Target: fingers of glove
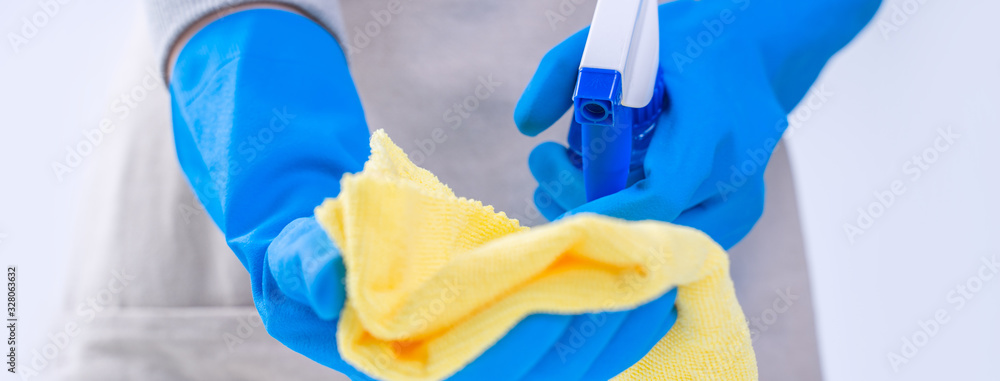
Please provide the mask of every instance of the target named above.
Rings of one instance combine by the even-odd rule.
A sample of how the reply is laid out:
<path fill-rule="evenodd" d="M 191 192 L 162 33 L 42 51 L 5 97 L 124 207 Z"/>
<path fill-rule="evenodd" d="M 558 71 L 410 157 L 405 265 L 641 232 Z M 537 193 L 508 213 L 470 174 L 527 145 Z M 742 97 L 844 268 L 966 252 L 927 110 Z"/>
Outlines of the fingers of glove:
<path fill-rule="evenodd" d="M 543 188 L 539 187 L 535 191 L 533 198 L 536 207 L 542 215 L 549 221 L 554 221 L 566 213 L 566 210 L 561 207 L 556 202 L 553 196 L 549 195 Z"/>
<path fill-rule="evenodd" d="M 518 102 L 514 112 L 515 124 L 522 133 L 529 136 L 535 136 L 546 129 L 560 119 L 571 106 L 579 68 L 589 29 L 589 27 L 574 34 L 549 51 L 542 59 L 535 73 Z"/>
<path fill-rule="evenodd" d="M 302 218 L 290 223 L 274 241 L 269 249 L 268 262 L 271 269 L 270 280 L 273 285 L 266 304 L 272 316 L 284 317 L 285 323 L 294 322 L 306 326 L 323 324 L 321 319 L 334 319 L 338 316 L 344 300 L 343 276 L 345 271 L 338 251 L 314 218 Z M 571 317 L 559 315 L 532 315 L 523 320 L 474 362 L 451 378 L 455 380 L 478 380 L 501 374 L 503 379 L 517 379 L 530 370 L 560 336 L 569 324 Z M 339 356 L 331 356 L 311 350 L 309 357 L 319 356 L 328 358 L 325 364 L 349 375 L 353 379 L 368 379 L 342 361 Z M 274 329 L 284 333 L 293 344 L 303 341 L 316 341 L 317 337 L 309 337 L 309 330 L 297 331 L 286 324 L 276 324 Z M 305 306 L 311 306 L 315 313 L 310 319 L 303 318 Z M 335 319 L 328 329 L 333 331 L 331 336 L 335 337 L 336 325 Z M 290 313 L 299 317 L 282 316 Z M 334 337 L 330 342 L 336 342 Z"/>
<path fill-rule="evenodd" d="M 730 111 L 725 109 L 728 102 L 703 83 L 713 83 L 714 79 L 699 71 L 691 69 L 685 72 L 703 76 L 697 79 L 679 75 L 675 72 L 665 71 L 668 92 L 672 103 L 670 111 L 658 119 L 656 131 L 650 143 L 644 162 L 645 178 L 624 190 L 591 202 L 571 211 L 572 214 L 590 212 L 631 220 L 644 220 L 648 219 L 671 221 L 684 210 L 692 205 L 691 201 L 696 191 L 710 174 L 715 163 L 716 149 L 735 124 Z"/>
<path fill-rule="evenodd" d="M 676 321 L 677 317 L 677 310 L 675 304 L 677 289 L 675 288 L 658 298 L 633 310 L 606 346 L 604 351 L 593 362 L 583 379 L 588 380 L 605 380 L 610 379 L 639 361 L 666 335 Z"/>
<path fill-rule="evenodd" d="M 475 381 L 492 379 L 505 380 L 516 380 L 526 375 L 556 342 L 569 325 L 573 316 L 544 314 L 535 314 L 527 317 L 520 322 L 502 338 L 474 361 L 452 376 L 448 380 L 471 380 Z"/>
<path fill-rule="evenodd" d="M 311 307 L 320 319 L 331 320 L 337 318 L 342 308 L 346 296 L 343 281 L 346 271 L 339 251 L 323 229 L 313 217 L 297 219 L 287 225 L 271 243 L 267 250 L 268 265 L 271 273 L 281 291 L 290 298 Z"/>
<path fill-rule="evenodd" d="M 672 189 L 668 187 L 654 188 L 652 179 L 642 179 L 626 189 L 611 195 L 590 202 L 569 211 L 564 215 L 570 215 L 582 213 L 594 213 L 632 221 L 649 220 L 671 221 L 679 215 L 690 198 L 688 191 L 681 189 Z"/>
<path fill-rule="evenodd" d="M 316 362 L 345 374 L 353 380 L 366 381 L 374 380 L 347 363 L 340 355 L 336 337 L 338 320 L 323 320 L 316 315 L 312 308 L 289 297 L 278 287 L 276 280 L 269 271 L 261 271 L 257 264 L 250 264 L 250 273 L 254 285 L 261 285 L 252 289 L 256 306 L 268 334 L 289 348 Z"/>
<path fill-rule="evenodd" d="M 555 344 L 523 380 L 579 380 L 591 365 L 594 360 L 606 349 L 606 345 L 614 336 L 623 322 L 628 318 L 630 311 L 599 313 L 575 315 L 572 321 Z"/>
<path fill-rule="evenodd" d="M 653 219 L 672 222 L 681 212 L 703 201 L 704 195 L 697 194 L 719 165 L 728 167 L 729 163 L 718 159 L 720 148 L 742 149 L 741 140 L 746 136 L 767 135 L 756 130 L 774 134 L 773 125 L 783 115 L 770 91 L 757 54 L 748 47 L 736 45 L 724 53 L 709 48 L 694 62 L 684 66 L 664 66 L 664 76 L 671 106 L 667 114 L 661 116 L 644 161 L 645 178 L 622 191 L 588 203 L 570 213 L 592 212 L 632 220 Z M 740 128 L 755 129 L 753 133 L 746 133 Z M 733 65 L 734 59 L 742 63 Z"/>
<path fill-rule="evenodd" d="M 557 143 L 547 142 L 539 145 L 532 151 L 528 159 L 529 169 L 541 188 L 546 192 L 561 209 L 566 210 L 578 207 L 586 202 L 582 171 L 576 168 L 570 161 L 565 147 Z"/>
<path fill-rule="evenodd" d="M 740 187 L 706 201 L 684 212 L 673 223 L 699 229 L 707 234 L 727 251 L 748 234 L 763 213 L 765 189 L 762 179 L 758 178 Z"/>
<path fill-rule="evenodd" d="M 568 155 L 568 149 L 556 143 L 548 142 L 540 145 L 534 149 L 529 157 L 529 167 L 539 186 L 535 192 L 534 198 L 537 208 L 548 220 L 553 221 L 571 209 L 576 208 L 586 203 L 586 197 L 582 171 L 573 165 Z M 644 173 L 640 169 L 629 172 L 628 185 L 632 185 L 644 178 Z"/>

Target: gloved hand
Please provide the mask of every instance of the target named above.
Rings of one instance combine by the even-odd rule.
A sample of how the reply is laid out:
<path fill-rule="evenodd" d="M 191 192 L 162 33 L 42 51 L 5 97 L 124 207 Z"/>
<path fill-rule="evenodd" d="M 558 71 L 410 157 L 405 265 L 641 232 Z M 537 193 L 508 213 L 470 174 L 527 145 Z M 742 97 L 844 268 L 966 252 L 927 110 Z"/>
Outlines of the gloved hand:
<path fill-rule="evenodd" d="M 338 250 L 313 217 L 313 209 L 326 198 L 337 196 L 342 174 L 360 171 L 369 154 L 369 131 L 342 49 L 329 33 L 305 17 L 278 10 L 253 10 L 236 13 L 211 23 L 194 35 L 179 54 L 170 83 L 175 141 L 180 163 L 199 199 L 251 276 L 253 299 L 269 334 L 290 348 L 355 380 L 370 380 L 341 359 L 336 344 L 337 318 L 344 303 L 344 266 Z M 519 379 L 533 368 L 564 334 L 574 317 L 542 314 L 527 317 L 491 348 L 451 380 Z M 602 339 L 587 339 L 594 344 Z"/>
<path fill-rule="evenodd" d="M 649 147 L 642 172 L 629 175 L 633 182 L 628 189 L 586 204 L 581 171 L 570 164 L 565 147 L 555 143 L 544 143 L 535 148 L 529 159 L 530 170 L 540 185 L 534 196 L 538 209 L 549 219 L 568 213 L 592 212 L 632 220 L 659 220 L 695 227 L 705 232 L 728 250 L 748 233 L 763 212 L 764 191 L 763 174 L 771 153 L 788 124 L 786 116 L 803 97 L 829 58 L 859 33 L 878 8 L 879 0 L 752 1 L 748 0 L 679 0 L 659 6 L 660 44 L 660 66 L 664 71 L 668 100 Z M 523 133 L 533 137 L 557 121 L 572 105 L 572 96 L 587 35 L 587 29 L 568 38 L 545 56 L 515 109 L 515 123 Z"/>
<path fill-rule="evenodd" d="M 368 131 L 362 108 L 340 47 L 327 31 L 303 16 L 276 10 L 249 10 L 230 15 L 207 25 L 190 39 L 179 54 L 170 81 L 175 142 L 180 164 L 202 204 L 251 276 L 253 299 L 268 332 L 282 343 L 316 361 L 359 379 L 364 378 L 341 359 L 336 349 L 336 320 L 344 300 L 342 277 L 344 270 L 339 254 L 312 216 L 315 206 L 339 193 L 339 181 L 343 173 L 360 171 L 368 155 Z"/>

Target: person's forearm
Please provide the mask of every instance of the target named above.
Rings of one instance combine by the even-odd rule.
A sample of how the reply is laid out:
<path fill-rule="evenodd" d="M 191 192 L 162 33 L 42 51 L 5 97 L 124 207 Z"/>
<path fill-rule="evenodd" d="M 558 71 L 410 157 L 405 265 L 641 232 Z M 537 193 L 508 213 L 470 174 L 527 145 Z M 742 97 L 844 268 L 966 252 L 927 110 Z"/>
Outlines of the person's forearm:
<path fill-rule="evenodd" d="M 173 122 L 179 161 L 201 202 L 238 254 L 259 256 L 282 227 L 296 218 L 310 216 L 313 208 L 339 192 L 339 181 L 342 173 L 359 171 L 367 153 L 367 130 L 361 105 L 353 86 L 343 51 L 329 34 L 308 19 L 282 11 L 250 10 L 214 22 L 199 31 L 181 50 L 169 85 L 174 108 Z M 303 176 L 317 173 L 330 175 L 310 179 L 310 187 L 296 186 Z M 251 232 L 264 234 L 246 239 Z M 265 224 L 271 229 L 257 229 Z"/>
<path fill-rule="evenodd" d="M 807 42 L 812 39 L 838 38 L 846 44 L 868 23 L 881 4 L 881 0 L 812 0 L 808 1 L 794 0 L 732 0 L 742 6 L 750 17 L 762 27 L 762 38 L 767 39 L 777 38 Z"/>
<path fill-rule="evenodd" d="M 769 57 L 767 63 L 768 71 L 783 107 L 790 112 L 812 84 L 826 63 L 828 59 L 849 43 L 870 21 L 881 4 L 881 0 L 722 0 L 731 2 L 754 27 L 748 29 L 756 31 L 765 57 Z"/>
<path fill-rule="evenodd" d="M 344 303 L 343 266 L 337 249 L 313 217 L 315 207 L 326 199 L 338 195 L 343 174 L 360 171 L 368 155 L 368 130 L 361 104 L 348 69 L 345 51 L 323 25 L 291 12 L 269 9 L 250 9 L 222 17 L 199 29 L 180 49 L 169 84 L 177 159 L 195 194 L 249 274 L 253 299 L 268 334 L 292 349 L 320 363 L 350 375 L 353 379 L 364 379 L 340 358 L 336 348 L 337 317 Z"/>
<path fill-rule="evenodd" d="M 245 4 L 240 4 L 230 7 L 216 10 L 195 22 L 181 32 L 168 48 L 167 59 L 165 63 L 165 81 L 169 83 L 174 65 L 181 50 L 190 39 L 200 30 L 211 23 L 228 15 L 243 11 L 254 9 L 271 9 L 282 10 L 304 16 L 297 8 L 279 3 L 249 3 Z"/>
<path fill-rule="evenodd" d="M 337 39 L 344 35 L 339 3 L 337 0 L 159 0 L 145 0 L 144 3 L 149 20 L 149 28 L 156 62 L 168 83 L 177 52 L 192 35 L 210 23 L 230 14 L 251 9 L 269 8 L 290 11 L 308 17 L 321 26 Z"/>

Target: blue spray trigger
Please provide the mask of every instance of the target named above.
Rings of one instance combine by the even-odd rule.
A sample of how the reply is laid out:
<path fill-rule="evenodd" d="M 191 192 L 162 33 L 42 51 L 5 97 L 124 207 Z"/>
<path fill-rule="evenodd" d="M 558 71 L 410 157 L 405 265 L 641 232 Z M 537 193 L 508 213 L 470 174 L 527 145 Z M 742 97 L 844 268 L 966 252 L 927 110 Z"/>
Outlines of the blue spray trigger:
<path fill-rule="evenodd" d="M 574 117 L 571 122 L 568 140 L 570 149 L 569 158 L 574 165 L 583 170 L 585 187 L 588 202 L 623 190 L 627 185 L 630 171 L 642 171 L 644 156 L 656 127 L 656 122 L 666 106 L 666 90 L 662 70 L 658 68 L 652 99 L 644 108 L 631 108 L 621 105 L 621 74 L 614 70 L 581 68 L 574 100 Z"/>
<path fill-rule="evenodd" d="M 632 114 L 629 109 L 621 104 L 622 90 L 622 74 L 614 70 L 587 68 L 582 68 L 579 73 L 574 100 L 574 120 L 581 125 L 581 133 L 584 180 L 588 200 L 596 199 L 624 189 L 628 177 L 631 142 L 626 133 L 631 125 Z"/>

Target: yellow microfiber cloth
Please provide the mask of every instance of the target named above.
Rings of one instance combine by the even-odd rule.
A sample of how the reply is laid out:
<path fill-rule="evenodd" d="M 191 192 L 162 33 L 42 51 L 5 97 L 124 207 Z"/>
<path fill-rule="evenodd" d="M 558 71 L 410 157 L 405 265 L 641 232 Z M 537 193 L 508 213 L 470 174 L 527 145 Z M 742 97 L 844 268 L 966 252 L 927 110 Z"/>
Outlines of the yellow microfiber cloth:
<path fill-rule="evenodd" d="M 730 278 L 727 253 L 703 233 L 690 228 L 654 221 L 632 222 L 582 213 L 532 230 L 476 201 L 458 197 L 431 173 L 414 165 L 381 129 L 371 137 L 371 155 L 362 172 L 343 176 L 340 195 L 316 208 L 316 217 L 342 251 L 346 270 L 347 299 L 339 322 L 337 339 L 341 355 L 349 363 L 373 377 L 388 380 L 432 380 L 446 378 L 482 354 L 525 316 L 534 313 L 574 314 L 631 309 L 655 299 L 676 286 L 678 318 L 673 328 L 641 361 L 614 378 L 624 380 L 757 380 L 757 369 L 749 333 Z"/>

